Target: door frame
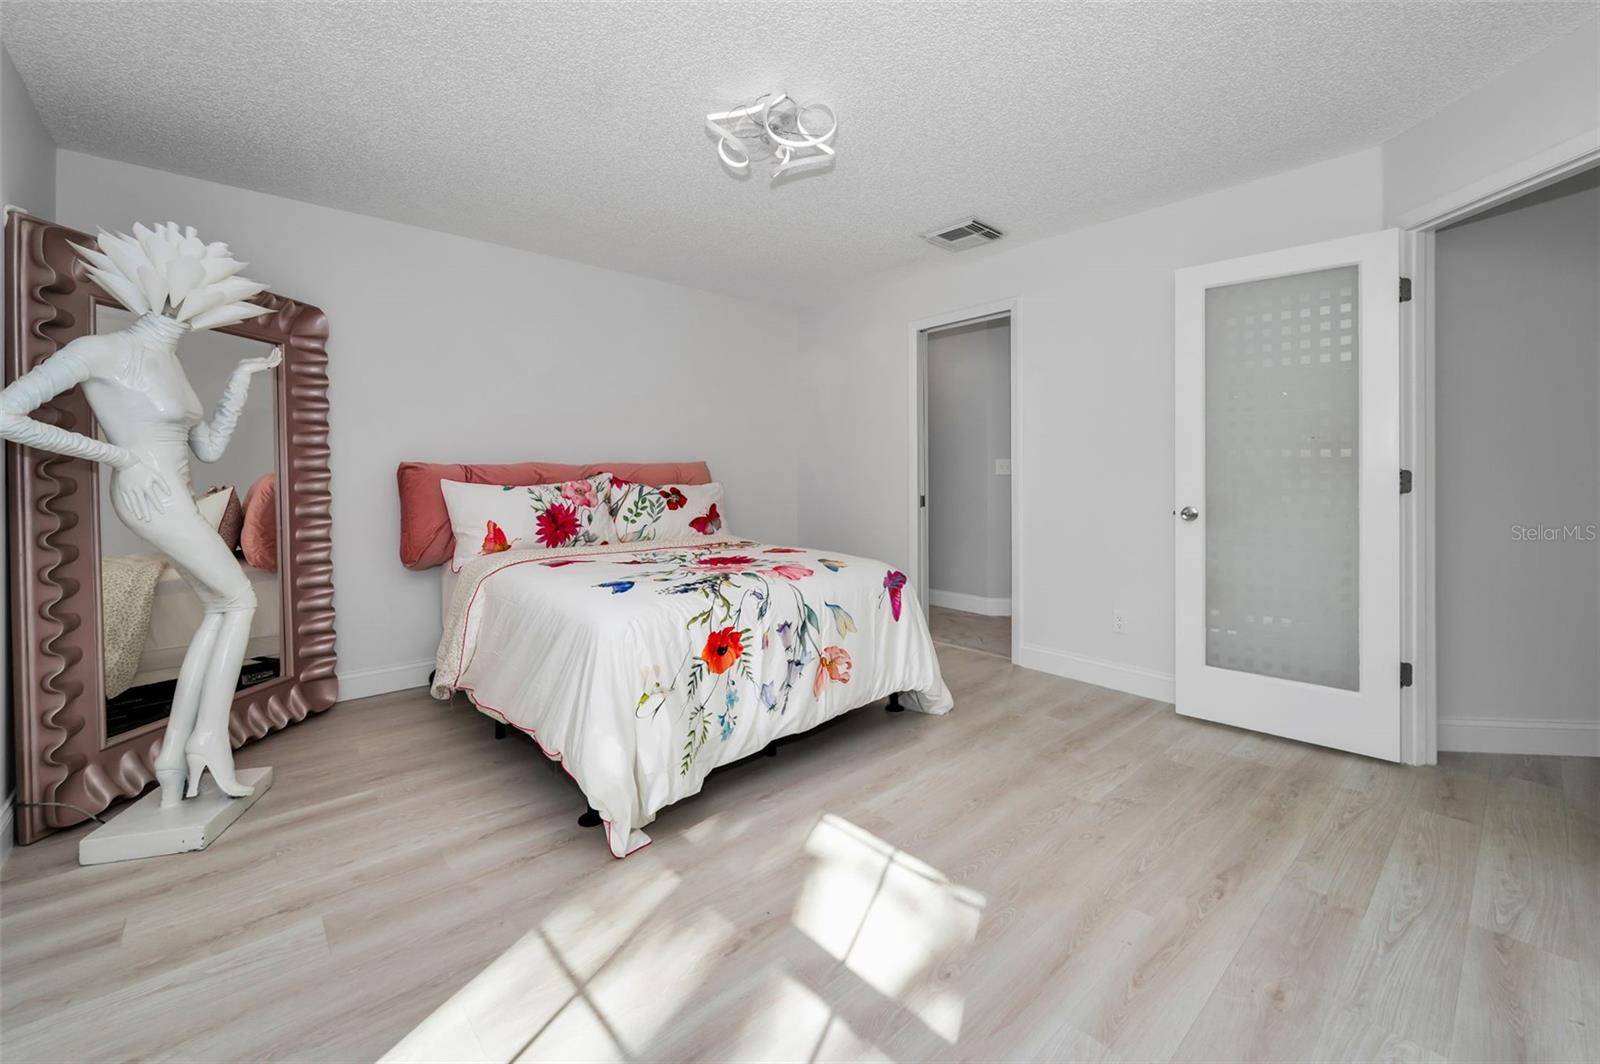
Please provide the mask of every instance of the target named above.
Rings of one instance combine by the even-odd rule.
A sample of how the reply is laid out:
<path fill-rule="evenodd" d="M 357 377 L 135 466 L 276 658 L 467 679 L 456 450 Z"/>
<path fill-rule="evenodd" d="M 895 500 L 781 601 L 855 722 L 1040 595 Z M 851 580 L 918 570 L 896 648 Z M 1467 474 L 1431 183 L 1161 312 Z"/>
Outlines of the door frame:
<path fill-rule="evenodd" d="M 1413 664 L 1413 685 L 1401 691 L 1401 756 L 1404 764 L 1435 765 L 1438 755 L 1437 560 L 1436 487 L 1436 361 L 1435 236 L 1438 230 L 1600 164 L 1600 129 L 1576 136 L 1399 216 L 1394 223 L 1401 231 L 1401 272 L 1412 279 L 1412 307 L 1402 318 L 1401 357 L 1401 451 L 1403 467 L 1414 470 L 1414 503 L 1402 508 L 1402 657 Z"/>
<path fill-rule="evenodd" d="M 1010 659 L 1015 662 L 1021 641 L 1024 589 L 1020 576 L 1023 571 L 1023 546 L 1020 523 L 1023 472 L 1019 472 L 1018 445 L 1021 438 L 1019 331 L 1019 297 L 979 303 L 908 323 L 910 384 L 909 393 L 909 543 L 907 567 L 924 612 L 929 608 L 927 527 L 921 497 L 925 492 L 927 448 L 927 369 L 926 333 L 1003 317 L 1010 320 L 1010 448 L 1012 465 L 1010 519 L 1011 559 L 1011 632 Z"/>

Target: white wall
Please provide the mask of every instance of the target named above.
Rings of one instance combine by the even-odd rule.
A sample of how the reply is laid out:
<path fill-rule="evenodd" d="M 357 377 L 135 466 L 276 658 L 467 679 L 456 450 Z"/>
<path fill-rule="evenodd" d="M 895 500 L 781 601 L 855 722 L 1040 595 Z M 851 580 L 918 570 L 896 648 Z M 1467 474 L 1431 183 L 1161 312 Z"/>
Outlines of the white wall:
<path fill-rule="evenodd" d="M 850 385 L 818 392 L 815 416 L 819 429 L 800 466 L 800 537 L 802 542 L 904 562 L 909 556 L 909 323 L 982 303 L 1015 297 L 1020 302 L 1012 324 L 1018 368 L 1013 490 L 1018 491 L 1022 582 L 1013 588 L 1014 624 L 1020 628 L 1021 664 L 1165 699 L 1173 695 L 1173 271 L 1179 267 L 1379 229 L 1382 222 L 1380 156 L 1375 148 L 1052 238 L 952 256 L 948 264 L 853 285 L 809 315 L 800 354 L 809 371 Z M 1127 614 L 1126 634 L 1110 630 L 1114 609 Z"/>
<path fill-rule="evenodd" d="M 1580 137 L 1594 137 L 1600 130 L 1600 20 L 1588 22 L 1582 30 L 1540 52 L 1382 146 L 1385 218 L 1391 226 L 1408 213 L 1472 184 L 1490 178 L 1540 152 Z"/>
<path fill-rule="evenodd" d="M 168 219 L 197 226 L 206 239 L 227 241 L 250 266 L 248 275 L 327 311 L 329 323 L 334 566 L 341 696 L 352 697 L 424 682 L 438 639 L 438 574 L 405 571 L 398 561 L 397 462 L 408 459 L 453 461 L 706 459 L 727 488 L 729 526 L 739 533 L 786 542 L 796 539 L 795 453 L 809 444 L 792 400 L 797 318 L 792 312 L 509 248 L 65 151 L 58 153 L 58 218 L 64 224 L 89 229 Z M 710 401 L 708 385 L 739 401 Z"/>
<path fill-rule="evenodd" d="M 1010 458 L 1010 325 L 1004 318 L 933 332 L 926 340 L 928 424 L 929 597 L 932 604 L 996 615 L 1009 614 L 1011 593 L 1010 476 L 995 474 L 995 459 Z"/>
<path fill-rule="evenodd" d="M 1542 539 L 1537 527 L 1592 529 L 1600 522 L 1600 248 L 1600 191 L 1594 171 L 1437 234 L 1435 255 L 1438 713 L 1440 748 L 1527 753 L 1600 753 L 1600 544 L 1590 537 Z"/>
<path fill-rule="evenodd" d="M 0 204 L 19 206 L 40 217 L 51 218 L 55 209 L 56 148 L 37 116 L 32 102 L 8 55 L 0 46 Z M 7 629 L 0 633 L 0 686 L 4 687 L 5 716 L 0 723 L 0 795 L 4 795 L 4 808 L 0 812 L 0 857 L 9 850 L 12 841 L 11 716 L 9 605 L 8 569 L 0 566 L 0 600 L 6 604 Z M 0 498 L 5 492 L 5 466 L 0 462 Z M 0 521 L 0 546 L 5 546 L 6 528 Z"/>

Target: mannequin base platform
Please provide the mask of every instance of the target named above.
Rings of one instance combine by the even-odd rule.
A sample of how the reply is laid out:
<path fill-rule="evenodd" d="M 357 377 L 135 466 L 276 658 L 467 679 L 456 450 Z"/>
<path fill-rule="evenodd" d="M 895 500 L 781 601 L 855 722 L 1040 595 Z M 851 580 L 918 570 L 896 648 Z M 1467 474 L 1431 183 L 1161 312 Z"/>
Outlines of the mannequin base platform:
<path fill-rule="evenodd" d="M 93 865 L 204 850 L 271 788 L 274 771 L 269 767 L 237 770 L 239 783 L 255 788 L 250 796 L 233 800 L 221 792 L 208 772 L 197 796 L 167 810 L 160 807 L 161 788 L 154 789 L 82 839 L 79 846 L 79 865 Z"/>

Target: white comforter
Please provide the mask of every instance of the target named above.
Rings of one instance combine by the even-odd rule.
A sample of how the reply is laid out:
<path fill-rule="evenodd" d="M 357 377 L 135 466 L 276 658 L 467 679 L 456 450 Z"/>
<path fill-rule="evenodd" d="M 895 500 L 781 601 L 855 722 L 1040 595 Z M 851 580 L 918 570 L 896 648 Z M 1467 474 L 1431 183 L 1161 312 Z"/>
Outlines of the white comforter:
<path fill-rule="evenodd" d="M 899 692 L 911 708 L 938 715 L 952 708 L 923 615 L 903 574 L 872 560 L 731 539 L 701 539 L 691 543 L 510 551 L 476 560 L 462 570 L 438 652 L 432 695 L 442 699 L 463 690 L 481 710 L 533 735 L 548 756 L 560 760 L 606 823 L 611 852 L 621 858 L 649 842 L 641 829 L 664 806 L 697 792 L 710 769 L 760 751 L 773 739 L 807 730 L 837 715 Z"/>

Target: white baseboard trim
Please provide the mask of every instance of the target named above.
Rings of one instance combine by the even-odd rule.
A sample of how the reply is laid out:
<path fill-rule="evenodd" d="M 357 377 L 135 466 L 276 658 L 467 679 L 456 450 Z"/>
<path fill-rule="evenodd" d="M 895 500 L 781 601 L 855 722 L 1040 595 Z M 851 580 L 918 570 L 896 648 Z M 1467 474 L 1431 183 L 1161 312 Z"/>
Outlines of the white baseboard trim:
<path fill-rule="evenodd" d="M 1164 702 L 1173 702 L 1175 698 L 1175 679 L 1173 675 L 1143 668 L 1049 649 L 1024 643 L 1018 647 L 1014 663 L 1020 666 Z"/>
<path fill-rule="evenodd" d="M 933 606 L 988 616 L 1010 616 L 1012 612 L 1012 602 L 1011 598 L 987 598 L 961 593 L 929 589 L 929 603 Z"/>
<path fill-rule="evenodd" d="M 349 671 L 337 672 L 339 702 L 426 686 L 429 674 L 434 668 L 434 660 L 430 658 L 424 661 Z"/>
<path fill-rule="evenodd" d="M 1600 721 L 1529 720 L 1523 719 L 1438 719 L 1438 747 L 1440 751 L 1600 757 Z"/>
<path fill-rule="evenodd" d="M 15 794 L 6 797 L 4 807 L 0 812 L 0 865 L 2 865 L 14 846 L 14 822 Z"/>

